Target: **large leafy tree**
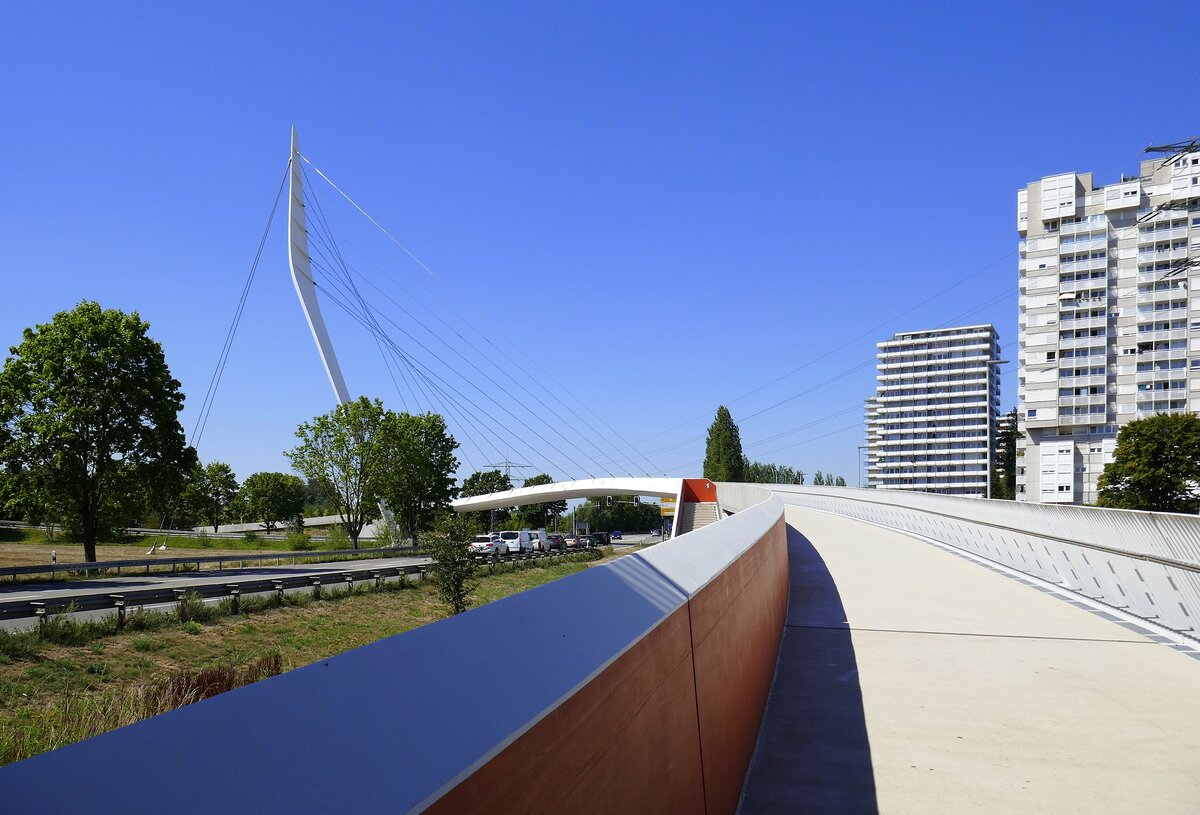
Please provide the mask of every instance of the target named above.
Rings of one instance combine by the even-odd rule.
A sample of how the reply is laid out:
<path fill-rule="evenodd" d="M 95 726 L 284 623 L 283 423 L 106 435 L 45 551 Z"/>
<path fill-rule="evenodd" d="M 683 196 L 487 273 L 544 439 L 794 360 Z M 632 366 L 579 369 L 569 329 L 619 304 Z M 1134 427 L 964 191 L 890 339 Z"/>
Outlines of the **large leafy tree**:
<path fill-rule="evenodd" d="M 419 533 L 432 527 L 435 519 L 447 509 L 456 489 L 454 475 L 459 463 L 453 452 L 459 445 L 448 431 L 443 417 L 433 413 L 411 415 L 407 413 L 393 414 L 389 412 L 385 419 L 386 453 L 389 458 L 385 496 L 390 507 L 396 515 L 404 533 L 415 541 Z"/>
<path fill-rule="evenodd" d="M 362 396 L 300 425 L 295 434 L 301 443 L 286 453 L 295 469 L 309 479 L 316 481 L 335 508 L 355 549 L 363 526 L 379 516 L 378 503 L 388 490 L 391 477 L 389 469 L 395 462 L 396 424 L 378 399 L 372 400 Z"/>
<path fill-rule="evenodd" d="M 70 311 L 59 312 L 48 323 L 25 329 L 21 343 L 11 348 L 0 375 L 0 423 L 5 429 L 0 457 L 21 468 L 23 488 L 82 538 L 86 560 L 95 561 L 97 537 L 125 526 L 147 506 L 164 502 L 168 493 L 177 490 L 195 461 L 195 452 L 187 446 L 178 416 L 184 401 L 179 382 L 171 376 L 161 345 L 148 335 L 149 326 L 138 314 L 102 309 L 96 302 L 84 301 Z"/>
<path fill-rule="evenodd" d="M 305 487 L 304 482 L 295 475 L 275 472 L 258 472 L 246 478 L 241 491 L 247 515 L 254 520 L 262 522 L 268 532 L 272 531 L 279 522 L 289 522 L 301 513 L 304 505 Z"/>
<path fill-rule="evenodd" d="M 1161 511 L 1196 513 L 1200 505 L 1200 416 L 1193 414 L 1159 414 L 1145 419 L 1132 421 L 1120 429 L 1113 461 L 1106 465 L 1098 483 L 1100 506 Z"/>
<path fill-rule="evenodd" d="M 228 519 L 231 506 L 235 503 L 238 493 L 238 484 L 236 476 L 228 464 L 218 461 L 214 461 L 202 467 L 198 465 L 193 471 L 185 491 L 185 500 L 187 507 L 193 514 L 213 527 L 213 531 L 217 532 L 221 523 Z"/>
<path fill-rule="evenodd" d="M 509 490 L 513 488 L 511 477 L 497 469 L 483 471 L 477 471 L 466 478 L 459 492 L 461 497 L 468 497 Z M 477 527 L 488 531 L 491 524 L 495 523 L 497 527 L 507 522 L 513 512 L 509 509 L 497 509 L 470 514 L 475 517 Z"/>
<path fill-rule="evenodd" d="M 723 405 L 718 407 L 714 421 L 708 431 L 706 451 L 703 467 L 703 476 L 708 480 L 740 482 L 744 480 L 744 464 L 745 460 L 740 439 L 740 432 L 728 409 Z"/>
<path fill-rule="evenodd" d="M 517 510 L 517 514 L 521 521 L 523 526 L 536 529 L 550 527 L 553 519 L 563 514 L 566 510 L 568 503 L 564 500 L 555 501 L 521 506 Z M 522 486 L 529 487 L 553 483 L 553 478 L 547 474 L 539 474 L 526 479 Z"/>

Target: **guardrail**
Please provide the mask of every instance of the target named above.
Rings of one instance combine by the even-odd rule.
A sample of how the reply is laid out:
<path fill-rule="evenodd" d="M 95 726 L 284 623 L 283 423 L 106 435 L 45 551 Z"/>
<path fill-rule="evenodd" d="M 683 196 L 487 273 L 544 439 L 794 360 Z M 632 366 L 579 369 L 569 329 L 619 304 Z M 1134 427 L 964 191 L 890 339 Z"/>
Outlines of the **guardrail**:
<path fill-rule="evenodd" d="M 0 592 L 0 621 L 36 617 L 45 618 L 54 614 L 112 609 L 123 615 L 125 609 L 177 601 L 185 594 L 195 594 L 203 599 L 225 598 L 242 594 L 277 592 L 308 586 L 319 592 L 321 585 L 344 583 L 350 588 L 356 582 L 372 579 L 376 581 L 394 577 L 425 576 L 429 564 L 414 564 L 399 566 L 381 566 L 371 563 L 353 564 L 339 572 L 327 571 L 252 577 L 234 576 L 216 579 L 211 578 L 178 586 L 138 587 L 110 587 L 93 592 L 74 590 L 56 595 L 48 591 L 39 593 L 35 598 L 25 597 L 6 600 Z M 494 565 L 556 557 L 588 550 L 580 549 L 475 557 L 476 564 L 494 569 Z M 413 555 L 398 555 L 395 549 L 378 550 L 356 550 L 360 553 L 381 552 L 391 557 L 407 557 Z M 316 563 L 330 563 L 326 560 Z"/>
<path fill-rule="evenodd" d="M 204 555 L 163 558 L 142 558 L 92 562 L 40 564 L 0 568 L 0 577 L 12 577 L 14 581 L 22 575 L 50 574 L 53 581 L 59 573 L 66 575 L 83 573 L 113 571 L 120 575 L 122 569 L 144 569 L 148 575 L 153 567 L 170 567 L 173 573 L 180 566 L 195 565 L 199 571 L 203 564 L 217 564 L 217 569 L 223 569 L 225 563 L 238 563 L 241 569 L 248 563 L 291 560 L 295 563 L 302 559 L 317 562 L 323 562 L 366 557 L 424 554 L 418 550 L 403 550 L 395 548 L 374 549 L 294 550 L 288 552 L 236 555 Z"/>
<path fill-rule="evenodd" d="M 786 612 L 788 581 L 786 538 L 781 501 L 760 489 L 757 503 L 707 527 L 531 590 L 0 770 L 5 805 L 14 811 L 87 811 L 95 813 L 159 810 L 206 813 L 237 799 L 239 808 L 273 811 L 545 812 L 731 812 L 735 810 L 769 691 Z M 154 756 L 154 771 L 140 775 L 137 784 L 111 784 L 128 769 L 129 756 Z M 270 750 L 254 734 L 270 734 Z"/>
<path fill-rule="evenodd" d="M 1150 621 L 1195 640 L 1200 616 L 1200 517 L 1180 514 L 1015 502 L 897 491 L 769 485 L 784 502 L 852 517 L 954 546 Z"/>

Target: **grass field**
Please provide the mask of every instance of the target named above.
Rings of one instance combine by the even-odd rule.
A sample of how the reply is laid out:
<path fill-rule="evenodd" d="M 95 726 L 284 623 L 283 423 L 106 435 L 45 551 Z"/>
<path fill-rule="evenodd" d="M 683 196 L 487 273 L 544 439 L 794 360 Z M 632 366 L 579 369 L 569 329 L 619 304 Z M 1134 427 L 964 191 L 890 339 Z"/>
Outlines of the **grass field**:
<path fill-rule="evenodd" d="M 296 604 L 207 621 L 156 620 L 155 630 L 127 631 L 76 645 L 39 644 L 35 651 L 23 655 L 14 649 L 0 659 L 0 763 L 10 763 L 279 672 L 301 666 L 442 618 L 447 613 L 431 583 L 421 582 L 385 591 L 362 590 L 317 601 L 298 596 Z M 559 579 L 603 561 L 558 561 L 544 565 L 538 560 L 533 567 L 481 574 L 474 604 L 478 605 Z"/>

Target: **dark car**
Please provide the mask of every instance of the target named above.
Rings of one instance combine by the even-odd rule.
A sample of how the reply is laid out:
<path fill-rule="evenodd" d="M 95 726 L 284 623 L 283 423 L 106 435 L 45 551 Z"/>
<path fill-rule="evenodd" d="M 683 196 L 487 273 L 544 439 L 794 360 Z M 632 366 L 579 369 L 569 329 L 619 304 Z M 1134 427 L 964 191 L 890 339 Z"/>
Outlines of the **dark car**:
<path fill-rule="evenodd" d="M 610 544 L 611 541 L 608 533 L 600 532 L 591 533 L 592 545 L 597 546 L 602 546 Z"/>
<path fill-rule="evenodd" d="M 623 540 L 621 531 L 615 530 L 610 534 L 610 540 Z"/>
<path fill-rule="evenodd" d="M 546 544 L 547 551 L 551 551 L 556 549 L 561 551 L 565 549 L 565 540 L 562 535 L 554 534 L 547 535 Z"/>

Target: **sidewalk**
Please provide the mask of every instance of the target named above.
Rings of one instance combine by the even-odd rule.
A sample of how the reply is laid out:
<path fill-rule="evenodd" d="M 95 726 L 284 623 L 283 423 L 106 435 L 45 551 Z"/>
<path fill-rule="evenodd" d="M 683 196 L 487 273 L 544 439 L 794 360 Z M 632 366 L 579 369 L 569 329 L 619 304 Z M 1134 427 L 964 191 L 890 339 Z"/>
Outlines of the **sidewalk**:
<path fill-rule="evenodd" d="M 1200 752 L 1200 661 L 1106 619 L 924 542 L 848 519 L 791 507 L 787 509 L 792 580 L 789 614 L 765 725 L 746 785 L 742 813 L 841 812 L 928 813 L 996 812 L 1191 813 L 1200 811 L 1200 785 L 1194 759 Z"/>

